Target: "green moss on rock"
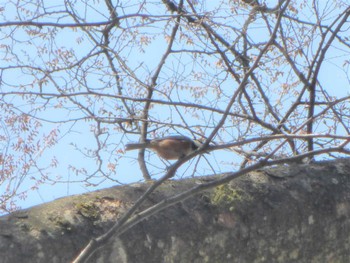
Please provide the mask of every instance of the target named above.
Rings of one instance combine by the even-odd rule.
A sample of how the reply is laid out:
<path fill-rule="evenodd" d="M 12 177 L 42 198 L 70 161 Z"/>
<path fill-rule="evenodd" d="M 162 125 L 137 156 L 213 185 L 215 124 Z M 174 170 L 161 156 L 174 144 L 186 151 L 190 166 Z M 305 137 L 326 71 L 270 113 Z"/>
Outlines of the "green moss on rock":
<path fill-rule="evenodd" d="M 233 185 L 227 184 L 226 184 L 216 187 L 212 195 L 211 199 L 211 203 L 216 206 L 223 207 L 225 207 L 232 211 L 234 210 L 234 205 L 238 202 L 242 202 L 242 201 L 247 199 L 247 195 L 240 189 L 237 189 L 232 186 Z"/>
<path fill-rule="evenodd" d="M 100 210 L 96 203 L 92 201 L 88 201 L 88 202 L 77 203 L 75 206 L 77 212 L 86 218 L 91 218 L 89 219 L 97 220 L 100 216 L 101 211 Z"/>

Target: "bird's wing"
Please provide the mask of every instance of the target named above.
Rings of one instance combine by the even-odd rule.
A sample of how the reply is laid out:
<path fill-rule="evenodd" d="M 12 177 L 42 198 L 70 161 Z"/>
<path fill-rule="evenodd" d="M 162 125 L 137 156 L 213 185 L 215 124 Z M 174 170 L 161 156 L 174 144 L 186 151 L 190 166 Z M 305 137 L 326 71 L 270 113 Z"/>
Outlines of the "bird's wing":
<path fill-rule="evenodd" d="M 156 138 L 151 141 L 160 141 L 168 139 L 177 140 L 192 142 L 193 140 L 188 137 L 179 135 L 175 135 L 171 136 L 167 136 L 159 138 Z"/>

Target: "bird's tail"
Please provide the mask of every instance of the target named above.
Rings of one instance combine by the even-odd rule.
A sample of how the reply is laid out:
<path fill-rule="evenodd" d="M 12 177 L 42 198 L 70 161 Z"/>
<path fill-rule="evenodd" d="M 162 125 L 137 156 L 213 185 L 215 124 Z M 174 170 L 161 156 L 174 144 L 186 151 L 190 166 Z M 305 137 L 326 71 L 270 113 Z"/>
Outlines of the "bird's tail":
<path fill-rule="evenodd" d="M 126 151 L 130 150 L 143 149 L 149 148 L 150 143 L 149 142 L 149 141 L 144 142 L 146 143 L 130 143 L 125 145 L 125 149 Z"/>

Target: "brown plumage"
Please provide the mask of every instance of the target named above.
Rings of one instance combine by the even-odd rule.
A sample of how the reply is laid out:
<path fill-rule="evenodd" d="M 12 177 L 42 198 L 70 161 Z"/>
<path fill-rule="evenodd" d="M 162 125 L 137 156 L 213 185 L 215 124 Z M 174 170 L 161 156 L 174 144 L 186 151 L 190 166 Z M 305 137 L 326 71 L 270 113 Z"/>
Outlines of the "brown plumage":
<path fill-rule="evenodd" d="M 182 158 L 194 151 L 198 149 L 201 145 L 200 141 L 190 139 L 190 138 L 183 136 L 168 136 L 166 137 L 149 140 L 143 143 L 134 143 L 126 144 L 126 150 L 145 149 L 149 149 L 153 150 L 161 157 L 167 160 L 174 160 Z"/>

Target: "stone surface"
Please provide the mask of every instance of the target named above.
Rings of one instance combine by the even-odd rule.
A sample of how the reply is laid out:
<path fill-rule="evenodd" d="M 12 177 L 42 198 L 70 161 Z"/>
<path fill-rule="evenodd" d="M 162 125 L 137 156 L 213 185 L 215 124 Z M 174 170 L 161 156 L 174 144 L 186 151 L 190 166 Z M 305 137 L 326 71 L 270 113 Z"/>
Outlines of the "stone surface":
<path fill-rule="evenodd" d="M 229 183 L 201 193 L 144 220 L 120 236 L 112 238 L 108 244 L 96 252 L 89 262 L 207 262 L 235 262 L 239 263 L 268 262 L 308 262 L 350 262 L 350 159 L 341 159 L 334 161 L 310 164 L 273 167 L 253 172 Z M 0 257 L 2 262 L 70 262 L 88 242 L 92 238 L 105 232 L 149 186 L 149 183 L 110 188 L 87 194 L 65 198 L 0 218 Z M 166 182 L 153 193 L 143 206 L 145 208 L 175 194 L 191 188 L 205 181 L 214 180 L 216 177 L 209 177 Z"/>

